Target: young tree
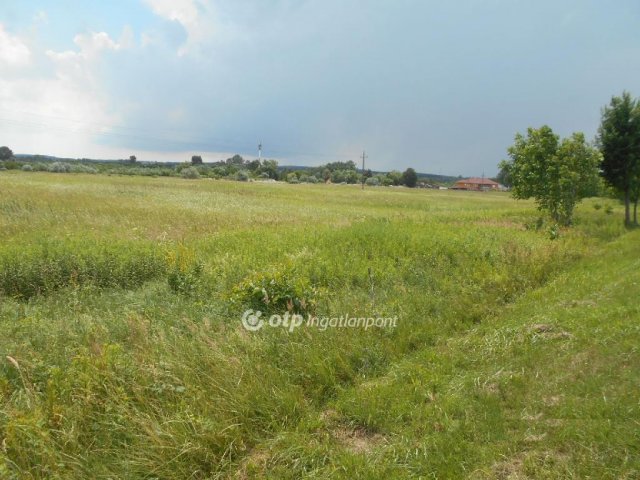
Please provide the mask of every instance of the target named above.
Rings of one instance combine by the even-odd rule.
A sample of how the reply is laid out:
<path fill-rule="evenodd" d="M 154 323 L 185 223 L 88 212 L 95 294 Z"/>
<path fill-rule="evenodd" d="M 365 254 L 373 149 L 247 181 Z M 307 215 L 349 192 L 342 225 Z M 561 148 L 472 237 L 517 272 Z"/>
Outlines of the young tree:
<path fill-rule="evenodd" d="M 603 108 L 601 122 L 598 132 L 597 143 L 602 153 L 603 159 L 601 164 L 602 174 L 605 179 L 617 192 L 623 196 L 625 204 L 625 225 L 631 225 L 630 202 L 634 202 L 634 218 L 633 223 L 637 225 L 637 204 L 640 193 L 640 101 L 632 99 L 630 94 L 625 91 L 621 97 L 613 97 L 609 105 Z"/>
<path fill-rule="evenodd" d="M 410 188 L 414 188 L 416 186 L 418 177 L 416 171 L 412 168 L 407 168 L 402 174 L 402 184 Z"/>
<path fill-rule="evenodd" d="M 574 207 L 581 199 L 592 194 L 597 187 L 598 177 L 599 152 L 587 143 L 582 133 L 575 133 L 569 138 L 562 140 L 547 125 L 537 129 L 529 128 L 526 137 L 517 133 L 514 144 L 508 150 L 511 161 L 501 164 L 501 168 L 509 172 L 512 182 L 512 193 L 515 198 L 523 199 L 534 198 L 539 208 L 548 212 L 554 221 L 567 226 L 571 223 Z"/>

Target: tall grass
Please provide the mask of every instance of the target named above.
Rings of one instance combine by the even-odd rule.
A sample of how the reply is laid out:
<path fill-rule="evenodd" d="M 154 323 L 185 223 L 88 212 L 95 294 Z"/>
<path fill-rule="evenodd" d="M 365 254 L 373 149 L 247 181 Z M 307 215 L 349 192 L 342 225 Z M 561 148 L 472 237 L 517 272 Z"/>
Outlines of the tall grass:
<path fill-rule="evenodd" d="M 614 442 L 613 460 L 605 459 L 611 435 L 585 439 L 578 428 L 563 424 L 547 443 L 541 426 L 522 419 L 535 417 L 546 399 L 532 400 L 538 392 L 545 397 L 587 395 L 582 414 L 605 429 L 608 417 L 616 422 L 609 430 L 632 435 L 617 415 L 608 415 L 597 400 L 607 383 L 601 372 L 596 383 L 570 387 L 583 353 L 594 354 L 577 318 L 562 325 L 561 311 L 616 311 L 638 315 L 637 307 L 613 296 L 618 274 L 638 271 L 624 263 L 637 238 L 615 240 L 625 232 L 612 216 L 586 205 L 578 211 L 576 226 L 551 241 L 545 231 L 524 228 L 538 217 L 531 204 L 514 202 L 505 195 L 397 190 L 382 191 L 320 185 L 264 185 L 167 179 L 15 174 L 0 178 L 0 238 L 0 417 L 0 478 L 355 478 L 496 477 L 514 475 L 552 478 L 577 471 L 583 477 L 632 473 L 636 441 Z M 252 333 L 241 328 L 240 315 L 249 308 L 277 314 L 288 310 L 321 315 L 399 316 L 395 329 L 358 329 L 268 328 Z M 629 344 L 612 342 L 593 359 L 632 385 L 638 359 Z M 634 401 L 619 392 L 613 395 L 630 418 L 639 419 Z M 602 342 L 615 335 L 614 323 L 637 339 L 637 329 L 617 318 L 603 334 Z M 618 344 L 629 371 L 607 360 Z M 582 468 L 585 444 L 595 452 L 588 467 Z M 623 288 L 633 289 L 635 277 L 628 277 Z M 594 317 L 587 315 L 590 330 L 598 327 Z M 556 466 L 544 463 L 545 451 Z"/>
<path fill-rule="evenodd" d="M 76 287 L 90 284 L 99 287 L 135 288 L 149 280 L 163 275 L 166 270 L 166 264 L 162 256 L 154 247 L 146 245 L 121 243 L 98 244 L 91 242 L 44 241 L 39 243 L 0 250 L 0 292 L 8 296 L 25 299 L 40 294 L 45 295 L 64 287 Z"/>

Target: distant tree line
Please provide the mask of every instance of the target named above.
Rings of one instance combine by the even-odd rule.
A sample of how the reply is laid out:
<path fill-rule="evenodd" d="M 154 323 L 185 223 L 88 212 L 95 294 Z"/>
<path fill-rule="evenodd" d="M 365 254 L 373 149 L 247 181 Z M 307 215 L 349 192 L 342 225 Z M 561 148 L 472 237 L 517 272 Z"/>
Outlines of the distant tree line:
<path fill-rule="evenodd" d="M 317 182 L 344 184 L 355 184 L 364 183 L 369 186 L 398 186 L 403 185 L 412 188 L 416 186 L 418 182 L 418 178 L 417 174 L 413 168 L 409 168 L 403 173 L 395 170 L 384 173 L 375 173 L 370 170 L 358 171 L 356 164 L 352 161 L 338 161 L 315 167 L 300 169 L 284 169 L 281 171 L 282 179 L 290 183 L 319 183 Z"/>
<path fill-rule="evenodd" d="M 418 176 L 414 169 L 409 168 L 402 173 L 396 170 L 386 173 L 375 173 L 370 170 L 359 171 L 354 161 L 336 161 L 317 167 L 295 168 L 281 168 L 275 159 L 258 159 L 248 160 L 237 154 L 224 160 L 205 163 L 201 155 L 193 155 L 189 161 L 180 164 L 139 162 L 136 156 L 132 155 L 127 159 L 116 161 L 103 161 L 84 159 L 53 159 L 45 156 L 22 156 L 15 158 L 12 151 L 7 147 L 0 147 L 1 169 L 22 169 L 26 171 L 49 171 L 61 173 L 101 173 L 117 175 L 168 176 L 178 176 L 191 179 L 203 178 L 228 179 L 241 181 L 260 180 L 276 180 L 291 183 L 319 183 L 358 184 L 363 182 L 369 186 L 397 186 L 402 185 L 412 188 L 418 184 Z"/>

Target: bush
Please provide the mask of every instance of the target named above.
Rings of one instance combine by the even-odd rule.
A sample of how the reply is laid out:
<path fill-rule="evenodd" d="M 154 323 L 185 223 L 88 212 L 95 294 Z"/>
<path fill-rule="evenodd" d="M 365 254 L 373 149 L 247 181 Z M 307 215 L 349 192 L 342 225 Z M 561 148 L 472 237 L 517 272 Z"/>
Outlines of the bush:
<path fill-rule="evenodd" d="M 73 173 L 83 173 L 96 174 L 99 172 L 94 168 L 86 165 L 80 164 L 72 164 L 68 167 L 70 167 L 70 172 Z"/>
<path fill-rule="evenodd" d="M 366 179 L 366 185 L 373 186 L 379 186 L 380 184 L 380 180 L 376 177 L 370 177 Z"/>
<path fill-rule="evenodd" d="M 233 288 L 231 299 L 233 304 L 241 308 L 249 308 L 263 312 L 282 314 L 286 312 L 305 315 L 314 313 L 317 305 L 317 290 L 311 286 L 310 282 L 301 276 L 292 268 L 282 266 L 267 272 L 258 272 L 248 277 Z"/>
<path fill-rule="evenodd" d="M 33 170 L 39 172 L 48 171 L 48 165 L 44 163 L 40 162 L 37 162 L 33 164 Z"/>
<path fill-rule="evenodd" d="M 33 167 L 29 164 L 26 164 L 21 167 L 22 172 L 23 171 L 27 171 L 29 172 L 33 171 Z"/>
<path fill-rule="evenodd" d="M 49 172 L 58 173 L 68 173 L 72 170 L 69 164 L 61 162 L 55 162 L 48 166 L 48 170 Z"/>
<path fill-rule="evenodd" d="M 200 174 L 196 168 L 194 167 L 188 167 L 181 169 L 180 173 L 183 178 L 188 179 L 198 179 L 200 178 Z"/>
<path fill-rule="evenodd" d="M 167 252 L 166 258 L 168 274 L 167 276 L 168 284 L 173 292 L 189 296 L 194 295 L 202 284 L 203 263 L 197 258 L 194 251 L 183 246 L 180 244 L 176 250 Z"/>
<path fill-rule="evenodd" d="M 249 175 L 247 171 L 245 170 L 240 170 L 235 174 L 235 178 L 236 180 L 245 182 L 249 180 Z"/>
<path fill-rule="evenodd" d="M 14 160 L 7 160 L 3 162 L 3 165 L 6 170 L 16 170 L 21 168 L 22 164 L 21 162 L 18 162 Z"/>
<path fill-rule="evenodd" d="M 296 184 L 300 183 L 297 175 L 293 172 L 292 172 L 288 174 L 287 173 L 286 180 L 287 182 L 292 184 Z"/>

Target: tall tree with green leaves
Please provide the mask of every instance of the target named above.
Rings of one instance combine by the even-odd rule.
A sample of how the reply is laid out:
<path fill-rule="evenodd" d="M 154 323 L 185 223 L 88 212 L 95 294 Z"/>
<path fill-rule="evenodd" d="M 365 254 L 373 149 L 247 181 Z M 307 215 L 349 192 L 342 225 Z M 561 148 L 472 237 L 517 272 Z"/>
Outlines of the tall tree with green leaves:
<path fill-rule="evenodd" d="M 13 153 L 11 149 L 10 148 L 6 146 L 2 146 L 1 148 L 0 146 L 0 160 L 8 160 L 12 158 L 13 157 Z"/>
<path fill-rule="evenodd" d="M 599 152 L 587 143 L 582 133 L 574 133 L 571 137 L 560 140 L 559 136 L 553 133 L 552 129 L 545 125 L 538 129 L 529 128 L 526 135 L 516 134 L 514 143 L 508 150 L 510 160 L 502 163 L 501 168 L 509 172 L 512 183 L 512 193 L 515 198 L 522 199 L 534 198 L 540 210 L 547 211 L 555 222 L 564 225 L 571 224 L 575 205 L 583 198 L 595 194 L 598 186 L 598 166 L 601 158 Z"/>
<path fill-rule="evenodd" d="M 418 178 L 416 171 L 412 168 L 407 168 L 402 174 L 401 180 L 404 185 L 410 188 L 414 188 L 416 186 Z"/>
<path fill-rule="evenodd" d="M 637 226 L 637 205 L 640 194 L 640 101 L 632 98 L 629 92 L 624 91 L 621 97 L 612 97 L 610 104 L 602 109 L 601 124 L 598 131 L 597 142 L 603 157 L 601 165 L 602 174 L 606 181 L 624 198 L 625 208 L 625 225 L 632 225 L 630 207 L 632 201 L 634 205 L 633 222 Z"/>

